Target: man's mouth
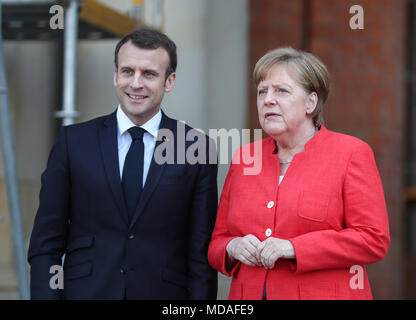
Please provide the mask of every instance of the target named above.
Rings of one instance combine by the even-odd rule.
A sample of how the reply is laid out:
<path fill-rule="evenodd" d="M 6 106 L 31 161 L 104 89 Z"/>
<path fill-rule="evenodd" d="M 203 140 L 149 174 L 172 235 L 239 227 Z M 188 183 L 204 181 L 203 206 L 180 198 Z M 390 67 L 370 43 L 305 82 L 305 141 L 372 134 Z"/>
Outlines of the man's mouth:
<path fill-rule="evenodd" d="M 126 93 L 127 96 L 132 99 L 138 101 L 142 100 L 146 98 L 147 98 L 147 96 L 141 95 L 134 95 Z"/>

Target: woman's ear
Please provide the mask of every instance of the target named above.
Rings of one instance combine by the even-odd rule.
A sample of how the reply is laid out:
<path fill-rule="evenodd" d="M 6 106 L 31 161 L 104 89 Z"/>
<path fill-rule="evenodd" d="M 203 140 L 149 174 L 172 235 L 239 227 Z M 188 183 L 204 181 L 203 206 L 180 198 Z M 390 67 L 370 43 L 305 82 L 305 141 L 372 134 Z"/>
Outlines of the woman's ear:
<path fill-rule="evenodd" d="M 317 105 L 318 101 L 318 96 L 316 92 L 312 92 L 308 95 L 306 103 L 306 113 L 309 115 L 313 113 Z"/>

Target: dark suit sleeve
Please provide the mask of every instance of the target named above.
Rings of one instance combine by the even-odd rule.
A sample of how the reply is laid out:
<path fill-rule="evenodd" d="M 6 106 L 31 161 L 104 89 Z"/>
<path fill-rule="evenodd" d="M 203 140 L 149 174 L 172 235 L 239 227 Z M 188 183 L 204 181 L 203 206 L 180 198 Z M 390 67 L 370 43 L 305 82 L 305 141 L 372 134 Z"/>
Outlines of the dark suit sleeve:
<path fill-rule="evenodd" d="M 30 241 L 28 256 L 28 261 L 31 266 L 31 299 L 61 299 L 62 290 L 57 289 L 51 289 L 49 282 L 51 278 L 54 274 L 49 273 L 52 265 L 61 265 L 62 257 L 65 250 L 68 226 L 70 193 L 70 181 L 66 135 L 66 128 L 62 127 L 58 139 L 51 151 L 46 169 L 42 175 L 41 180 L 42 184 L 39 199 L 39 207 L 35 219 Z"/>
<path fill-rule="evenodd" d="M 207 164 L 201 164 L 199 167 L 199 172 L 192 200 L 190 216 L 190 220 L 189 261 L 188 265 L 189 271 L 189 299 L 216 299 L 217 293 L 217 272 L 210 267 L 208 262 L 207 255 L 208 248 L 215 223 L 218 202 L 217 185 L 217 163 L 210 164 L 207 153 Z M 211 152 L 215 152 L 215 148 L 211 139 L 207 139 L 207 143 L 210 147 Z M 216 157 L 210 157 L 215 159 L 216 163 Z"/>

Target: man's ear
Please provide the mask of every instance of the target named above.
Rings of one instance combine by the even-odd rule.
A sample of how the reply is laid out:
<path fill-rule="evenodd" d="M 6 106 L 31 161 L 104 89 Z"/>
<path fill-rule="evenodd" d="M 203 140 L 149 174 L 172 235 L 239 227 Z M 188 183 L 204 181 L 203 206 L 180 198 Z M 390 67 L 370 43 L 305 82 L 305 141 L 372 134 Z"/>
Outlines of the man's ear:
<path fill-rule="evenodd" d="M 114 71 L 113 82 L 114 86 L 117 86 L 117 67 L 115 67 Z"/>
<path fill-rule="evenodd" d="M 312 92 L 308 95 L 306 103 L 306 113 L 310 115 L 311 114 L 312 114 L 316 107 L 318 102 L 318 96 L 316 92 Z"/>
<path fill-rule="evenodd" d="M 173 89 L 176 78 L 176 73 L 174 72 L 172 72 L 168 77 L 165 82 L 165 91 L 166 93 L 171 91 Z"/>

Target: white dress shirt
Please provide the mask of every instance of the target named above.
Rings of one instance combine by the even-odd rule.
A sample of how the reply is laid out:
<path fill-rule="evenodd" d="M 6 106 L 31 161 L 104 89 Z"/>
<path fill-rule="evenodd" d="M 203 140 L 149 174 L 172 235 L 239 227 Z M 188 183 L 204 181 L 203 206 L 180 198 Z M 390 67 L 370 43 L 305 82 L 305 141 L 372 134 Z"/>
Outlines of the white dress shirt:
<path fill-rule="evenodd" d="M 152 159 L 156 143 L 156 139 L 160 124 L 162 115 L 160 109 L 159 112 L 150 119 L 144 124 L 140 127 L 146 130 L 146 131 L 143 137 L 144 149 L 143 178 L 143 187 L 144 187 L 147 176 Z M 126 131 L 135 125 L 128 117 L 120 107 L 119 105 L 116 114 L 118 129 L 118 151 L 120 174 L 120 179 L 122 179 L 122 174 L 124 166 L 125 159 L 128 151 L 132 142 L 130 134 Z"/>

